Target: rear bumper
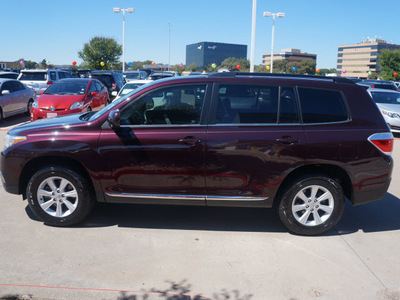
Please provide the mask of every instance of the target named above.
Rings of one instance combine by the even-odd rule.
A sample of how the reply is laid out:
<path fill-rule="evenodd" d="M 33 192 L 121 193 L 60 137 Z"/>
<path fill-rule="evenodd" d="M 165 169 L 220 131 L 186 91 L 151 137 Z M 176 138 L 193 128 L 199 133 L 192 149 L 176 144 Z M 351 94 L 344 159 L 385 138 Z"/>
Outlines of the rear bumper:
<path fill-rule="evenodd" d="M 354 192 L 352 204 L 353 202 L 353 205 L 359 205 L 375 201 L 380 200 L 385 196 L 389 187 L 390 183 L 390 179 L 379 188 L 374 190 L 364 191 L 360 191 Z"/>

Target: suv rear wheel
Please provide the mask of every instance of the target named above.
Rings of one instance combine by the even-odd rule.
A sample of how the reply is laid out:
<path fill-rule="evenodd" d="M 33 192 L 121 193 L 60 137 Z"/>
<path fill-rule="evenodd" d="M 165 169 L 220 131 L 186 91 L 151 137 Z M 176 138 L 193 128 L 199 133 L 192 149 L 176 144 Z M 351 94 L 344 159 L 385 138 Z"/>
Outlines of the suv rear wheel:
<path fill-rule="evenodd" d="M 302 235 L 316 235 L 327 231 L 337 224 L 343 214 L 344 208 L 344 199 L 342 187 L 337 181 L 329 177 L 322 175 L 312 175 L 299 178 L 293 182 L 281 198 L 278 208 L 280 218 L 283 223 L 291 232 Z"/>
<path fill-rule="evenodd" d="M 30 180 L 27 186 L 27 195 L 29 206 L 38 218 L 47 224 L 57 226 L 67 226 L 79 223 L 89 214 L 93 207 L 94 203 L 87 180 L 74 171 L 68 168 L 55 166 L 51 166 L 40 170 L 35 173 Z"/>

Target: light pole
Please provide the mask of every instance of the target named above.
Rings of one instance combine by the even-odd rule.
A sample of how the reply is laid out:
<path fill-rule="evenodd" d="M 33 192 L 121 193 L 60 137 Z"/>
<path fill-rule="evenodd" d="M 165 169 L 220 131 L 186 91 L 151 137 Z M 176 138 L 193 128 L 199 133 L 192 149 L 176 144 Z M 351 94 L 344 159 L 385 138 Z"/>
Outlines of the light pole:
<path fill-rule="evenodd" d="M 123 55 L 122 68 L 122 72 L 125 72 L 125 12 L 133 13 L 134 12 L 134 8 L 120 9 L 122 8 L 113 8 L 113 11 L 116 13 L 123 12 L 123 34 L 122 49 Z"/>
<path fill-rule="evenodd" d="M 263 14 L 264 17 L 268 17 L 272 16 L 273 18 L 272 34 L 271 49 L 271 64 L 270 73 L 273 73 L 273 57 L 274 39 L 274 33 L 275 21 L 275 17 L 282 18 L 285 16 L 285 13 L 279 12 L 281 13 L 277 13 L 265 12 Z"/>
<path fill-rule="evenodd" d="M 252 22 L 251 41 L 251 45 L 250 64 L 250 72 L 254 72 L 254 61 L 255 43 L 255 39 L 256 21 L 256 12 L 257 0 L 253 0 L 252 11 Z"/>
<path fill-rule="evenodd" d="M 170 52 L 171 48 L 170 41 L 171 30 L 171 26 L 170 22 L 168 22 L 169 32 L 168 45 L 169 43 L 168 58 L 168 72 L 170 69 Z"/>

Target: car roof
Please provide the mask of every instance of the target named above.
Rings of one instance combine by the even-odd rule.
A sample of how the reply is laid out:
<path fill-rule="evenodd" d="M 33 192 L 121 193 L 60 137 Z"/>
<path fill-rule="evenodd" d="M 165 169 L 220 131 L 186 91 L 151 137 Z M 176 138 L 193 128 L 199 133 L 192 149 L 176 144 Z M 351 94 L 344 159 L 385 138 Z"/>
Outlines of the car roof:
<path fill-rule="evenodd" d="M 369 90 L 372 94 L 372 92 L 376 93 L 374 92 L 390 93 L 400 94 L 400 92 L 394 90 L 386 89 L 372 88 L 374 89 L 369 89 Z"/>
<path fill-rule="evenodd" d="M 0 74 L 14 74 L 12 75 L 17 74 L 19 74 L 17 72 L 5 71 L 0 71 Z"/>
<path fill-rule="evenodd" d="M 96 80 L 97 79 L 87 78 L 64 78 L 66 79 L 62 79 L 58 82 L 86 82 L 86 83 L 92 80 Z"/>
<path fill-rule="evenodd" d="M 17 81 L 19 80 L 8 78 L 0 78 L 0 83 L 1 83 L 8 81 Z"/>

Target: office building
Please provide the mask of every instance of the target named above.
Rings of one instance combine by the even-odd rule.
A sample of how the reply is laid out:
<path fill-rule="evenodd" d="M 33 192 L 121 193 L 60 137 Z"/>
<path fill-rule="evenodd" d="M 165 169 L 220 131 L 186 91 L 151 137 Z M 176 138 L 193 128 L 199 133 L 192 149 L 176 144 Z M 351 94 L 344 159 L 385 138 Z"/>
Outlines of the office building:
<path fill-rule="evenodd" d="M 283 60 L 287 60 L 291 62 L 299 62 L 305 60 L 311 60 L 315 62 L 316 62 L 317 56 L 316 54 L 311 54 L 303 52 L 302 53 L 300 49 L 282 49 L 281 52 L 274 52 L 273 54 L 273 58 L 274 62 L 276 61 Z M 265 65 L 270 65 L 271 63 L 271 53 L 264 53 L 262 59 L 262 64 Z"/>
<path fill-rule="evenodd" d="M 338 47 L 337 64 L 337 76 L 348 77 L 367 78 L 369 72 L 379 72 L 380 70 L 378 64 L 378 55 L 383 49 L 396 50 L 400 50 L 400 45 L 388 43 L 384 40 L 375 38 L 365 38 L 361 43 L 348 45 L 342 45 Z"/>
<path fill-rule="evenodd" d="M 233 44 L 222 43 L 206 42 L 198 42 L 200 43 L 191 44 L 186 46 L 186 67 L 194 63 L 196 67 L 200 69 L 212 64 L 220 65 L 224 60 L 231 57 L 241 59 L 247 59 L 247 45 Z"/>

